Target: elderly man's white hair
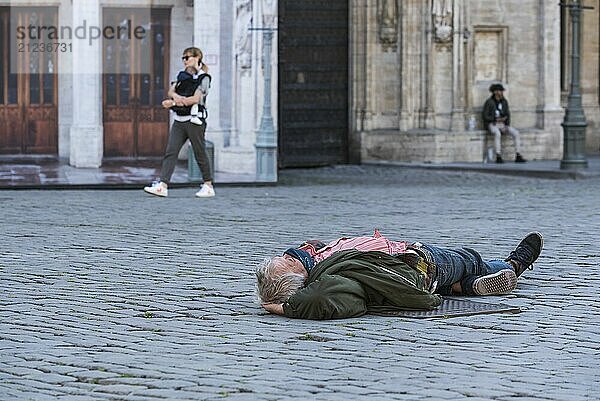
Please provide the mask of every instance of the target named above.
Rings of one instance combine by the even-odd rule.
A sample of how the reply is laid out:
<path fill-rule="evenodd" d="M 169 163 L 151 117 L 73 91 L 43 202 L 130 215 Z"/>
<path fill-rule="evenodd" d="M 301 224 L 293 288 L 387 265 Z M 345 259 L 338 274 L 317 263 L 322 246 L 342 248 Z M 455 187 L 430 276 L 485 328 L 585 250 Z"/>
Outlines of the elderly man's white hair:
<path fill-rule="evenodd" d="M 277 271 L 279 265 L 275 262 L 273 258 L 265 258 L 262 262 L 256 269 L 257 285 L 257 293 L 260 304 L 284 303 L 292 295 L 302 288 L 304 284 L 305 278 L 302 274 L 290 272 L 284 272 L 282 273 Z"/>

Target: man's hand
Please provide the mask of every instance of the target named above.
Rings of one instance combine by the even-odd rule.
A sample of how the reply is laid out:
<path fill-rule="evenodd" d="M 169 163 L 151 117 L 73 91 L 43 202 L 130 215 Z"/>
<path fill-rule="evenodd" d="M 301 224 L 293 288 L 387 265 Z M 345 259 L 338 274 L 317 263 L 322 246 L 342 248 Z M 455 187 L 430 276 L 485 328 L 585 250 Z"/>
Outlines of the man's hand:
<path fill-rule="evenodd" d="M 284 313 L 282 304 L 261 304 L 262 307 L 269 312 L 274 314 L 283 315 Z"/>

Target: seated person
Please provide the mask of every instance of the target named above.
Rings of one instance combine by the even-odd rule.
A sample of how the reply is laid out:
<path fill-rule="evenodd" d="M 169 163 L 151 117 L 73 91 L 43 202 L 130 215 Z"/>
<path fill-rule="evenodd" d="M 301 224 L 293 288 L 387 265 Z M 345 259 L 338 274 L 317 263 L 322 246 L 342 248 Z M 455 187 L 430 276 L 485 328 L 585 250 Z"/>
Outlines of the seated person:
<path fill-rule="evenodd" d="M 265 260 L 256 270 L 258 294 L 262 307 L 270 312 L 294 318 L 315 319 L 331 319 L 361 316 L 366 313 L 405 310 L 431 310 L 440 305 L 442 295 L 497 295 L 509 293 L 516 287 L 517 279 L 540 255 L 543 245 L 542 234 L 535 232 L 529 233 L 505 259 L 484 261 L 478 252 L 468 248 L 450 249 L 417 243 L 410 244 L 403 241 L 391 241 L 376 231 L 373 237 L 340 238 L 328 244 L 317 241 L 309 241 L 296 248 L 287 249 L 283 255 Z"/>
<path fill-rule="evenodd" d="M 515 143 L 516 152 L 515 163 L 525 163 L 526 161 L 521 155 L 521 150 L 520 135 L 519 131 L 510 125 L 510 112 L 508 102 L 504 95 L 504 88 L 502 84 L 492 84 L 489 89 L 492 94 L 486 101 L 483 107 L 482 115 L 484 126 L 490 133 L 494 135 L 494 144 L 496 155 L 496 163 L 504 163 L 501 152 L 501 133 L 508 133 L 512 136 Z"/>

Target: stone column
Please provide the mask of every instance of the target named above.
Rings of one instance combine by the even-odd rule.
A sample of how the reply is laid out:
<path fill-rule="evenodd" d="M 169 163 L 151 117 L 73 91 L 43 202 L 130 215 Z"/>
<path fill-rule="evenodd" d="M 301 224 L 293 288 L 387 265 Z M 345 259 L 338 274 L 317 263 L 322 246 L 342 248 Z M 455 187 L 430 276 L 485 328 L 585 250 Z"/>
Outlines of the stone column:
<path fill-rule="evenodd" d="M 235 57 L 236 63 L 235 67 L 236 81 L 234 104 L 236 108 L 237 122 L 236 126 L 238 134 L 233 139 L 231 145 L 243 148 L 253 148 L 256 138 L 254 131 L 256 124 L 256 101 L 257 87 L 254 79 L 260 68 L 261 63 L 256 58 L 258 53 L 254 44 L 255 33 L 261 33 L 251 29 L 254 27 L 262 27 L 260 14 L 257 14 L 259 4 L 250 0 L 237 0 L 235 23 L 236 36 Z"/>
<path fill-rule="evenodd" d="M 58 154 L 60 159 L 65 160 L 69 160 L 70 152 L 71 128 L 73 121 L 73 116 L 72 112 L 73 108 L 73 54 L 70 52 L 60 52 L 57 54 L 58 60 L 58 66 L 54 68 L 58 73 Z M 64 2 L 59 10 L 59 26 L 73 26 L 73 15 L 71 2 Z"/>
<path fill-rule="evenodd" d="M 420 56 L 420 103 L 418 115 L 418 128 L 432 128 L 434 124 L 431 87 L 432 71 L 432 55 L 433 51 L 432 40 L 432 29 L 431 8 L 428 1 L 423 1 L 421 5 L 420 14 L 421 23 L 420 42 L 421 49 Z"/>
<path fill-rule="evenodd" d="M 101 92 L 102 62 L 100 40 L 79 39 L 74 36 L 73 41 L 73 59 L 76 64 L 73 73 L 73 105 L 72 109 L 73 121 L 70 131 L 70 164 L 76 167 L 85 167 L 96 168 L 101 165 L 103 153 L 102 100 Z M 73 26 L 83 25 L 85 20 L 87 27 L 94 26 L 99 27 L 101 20 L 101 11 L 98 0 L 73 0 Z"/>
<path fill-rule="evenodd" d="M 365 122 L 367 110 L 367 48 L 368 46 L 367 39 L 368 17 L 366 0 L 355 0 L 350 3 L 351 10 L 349 27 L 351 60 L 349 67 L 350 73 L 350 112 L 351 116 L 350 125 L 350 132 L 348 144 L 349 150 L 349 161 L 352 163 L 360 163 L 361 159 L 362 133 L 365 132 Z"/>
<path fill-rule="evenodd" d="M 273 96 L 273 87 L 272 82 L 276 82 L 273 78 L 272 72 L 274 63 L 273 49 L 277 46 L 273 46 L 274 38 L 274 33 L 276 30 L 277 4 L 276 0 L 262 0 L 262 16 L 261 20 L 263 24 L 261 29 L 262 35 L 262 71 L 263 77 L 262 110 L 260 124 L 256 134 L 256 176 L 259 181 L 273 182 L 277 182 L 277 133 L 275 127 L 273 116 L 274 113 L 272 100 Z"/>
<path fill-rule="evenodd" d="M 464 8 L 463 4 L 464 0 L 454 0 L 453 7 L 453 26 L 454 32 L 453 39 L 453 75 L 452 79 L 453 83 L 453 94 L 451 126 L 452 131 L 465 131 L 465 51 L 462 34 L 464 27 L 463 12 Z"/>
<path fill-rule="evenodd" d="M 207 122 L 207 139 L 214 142 L 216 150 L 222 148 L 223 144 L 223 133 L 221 121 L 221 95 L 222 97 L 220 68 L 221 60 L 221 45 L 220 2 L 212 0 L 194 0 L 194 45 L 202 50 L 204 57 L 203 61 L 209 68 L 209 73 L 212 77 L 212 82 L 207 101 L 207 107 L 209 114 L 209 118 Z M 217 159 L 215 163 L 218 167 L 219 163 Z"/>
<path fill-rule="evenodd" d="M 415 116 L 419 106 L 418 104 L 420 97 L 420 72 L 418 67 L 420 64 L 420 59 L 419 55 L 421 50 L 419 45 L 420 21 L 419 17 L 420 15 L 419 9 L 422 4 L 420 0 L 418 2 L 412 1 L 403 1 L 401 4 L 401 41 L 400 45 L 401 57 L 401 69 L 399 78 L 401 83 L 401 106 L 399 122 L 399 127 L 401 131 L 407 131 L 416 127 L 415 120 Z"/>
<path fill-rule="evenodd" d="M 584 8 L 589 8 L 583 6 L 580 0 L 575 0 L 571 3 L 563 4 L 569 8 L 572 36 L 571 61 L 572 70 L 571 74 L 570 89 L 565 116 L 562 124 L 564 133 L 563 140 L 563 158 L 561 161 L 561 169 L 565 169 L 569 170 L 574 169 L 587 168 L 588 164 L 585 153 L 586 130 L 587 124 L 586 118 L 582 106 L 582 100 L 580 79 L 581 71 L 581 32 L 580 27 L 581 19 L 581 15 Z"/>
<path fill-rule="evenodd" d="M 559 158 L 562 153 L 562 130 L 560 125 L 564 111 L 560 104 L 561 98 L 560 78 L 561 70 L 559 55 L 561 51 L 560 42 L 561 29 L 560 24 L 560 8 L 557 4 L 543 0 L 539 0 L 538 6 L 539 10 L 539 38 L 540 44 L 539 48 L 538 65 L 539 73 L 537 119 L 536 126 L 551 134 L 550 142 L 546 148 L 546 153 L 543 158 Z"/>

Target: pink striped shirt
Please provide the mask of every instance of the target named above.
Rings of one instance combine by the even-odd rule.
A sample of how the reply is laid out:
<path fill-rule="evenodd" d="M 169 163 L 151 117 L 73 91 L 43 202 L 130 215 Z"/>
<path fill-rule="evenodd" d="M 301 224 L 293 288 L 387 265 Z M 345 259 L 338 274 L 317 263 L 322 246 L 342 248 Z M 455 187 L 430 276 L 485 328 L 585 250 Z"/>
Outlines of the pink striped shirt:
<path fill-rule="evenodd" d="M 406 253 L 407 249 L 407 242 L 401 241 L 392 241 L 382 236 L 377 229 L 372 237 L 368 236 L 353 237 L 349 238 L 343 237 L 331 242 L 316 252 L 312 245 L 306 244 L 299 249 L 307 251 L 314 259 L 317 264 L 336 252 L 346 250 L 355 249 L 359 251 L 378 251 L 390 254 Z"/>

